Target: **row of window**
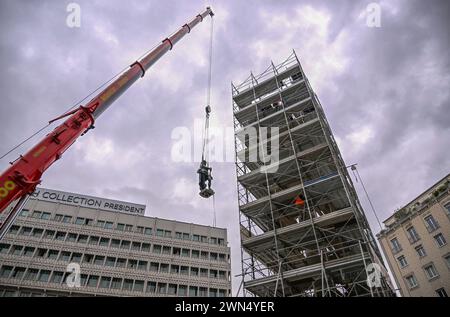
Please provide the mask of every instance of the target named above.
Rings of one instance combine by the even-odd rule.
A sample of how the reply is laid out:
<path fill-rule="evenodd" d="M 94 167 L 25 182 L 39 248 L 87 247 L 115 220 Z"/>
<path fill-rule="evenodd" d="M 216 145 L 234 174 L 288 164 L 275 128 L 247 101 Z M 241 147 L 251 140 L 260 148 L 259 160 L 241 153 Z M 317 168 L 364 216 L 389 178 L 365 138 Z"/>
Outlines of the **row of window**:
<path fill-rule="evenodd" d="M 63 251 L 48 249 L 30 247 L 26 246 L 14 245 L 11 247 L 7 244 L 0 244 L 0 253 L 8 253 L 8 249 L 10 249 L 9 253 L 13 255 L 24 256 L 34 256 L 36 258 L 42 258 L 60 261 L 65 261 L 102 266 L 121 268 L 126 268 L 145 271 L 165 273 L 178 274 L 194 277 L 221 279 L 225 280 L 228 279 L 227 272 L 222 270 L 208 269 L 206 268 L 192 267 L 180 265 L 155 262 L 150 262 L 142 260 L 121 258 L 90 254 L 84 254 L 76 252 Z"/>
<path fill-rule="evenodd" d="M 153 235 L 153 229 L 149 227 L 139 226 L 134 226 L 130 224 L 119 223 L 115 224 L 111 221 L 101 220 L 94 221 L 94 219 L 80 217 L 76 217 L 74 221 L 72 216 L 60 214 L 55 214 L 52 220 L 64 223 L 73 223 L 80 225 L 95 226 L 106 229 L 113 229 L 121 231 L 134 232 L 149 235 Z M 173 238 L 197 242 L 208 243 L 218 245 L 225 245 L 225 242 L 223 238 L 212 237 L 208 238 L 207 236 L 200 235 L 181 232 L 176 232 L 174 237 L 171 230 L 156 229 L 156 236 L 168 238 Z M 20 216 L 29 216 L 33 218 L 47 220 L 51 220 L 51 213 L 34 210 L 30 216 L 30 211 L 26 209 L 22 209 Z"/>
<path fill-rule="evenodd" d="M 193 258 L 205 260 L 218 261 L 224 262 L 228 261 L 226 254 L 222 253 L 210 252 L 178 247 L 165 246 L 157 244 L 153 244 L 134 241 L 116 239 L 112 239 L 104 237 L 94 236 L 90 236 L 82 234 L 44 229 L 13 225 L 8 232 L 11 234 L 17 234 L 39 238 L 84 244 L 88 244 L 94 246 L 99 246 L 127 250 L 146 252 L 152 252 L 156 254 L 160 254 Z"/>
<path fill-rule="evenodd" d="M 391 249 L 394 254 L 396 254 L 402 251 L 403 249 L 400 243 L 397 238 L 392 238 L 390 241 L 391 245 Z M 438 247 L 442 247 L 447 244 L 447 242 L 443 234 L 439 233 L 434 236 L 434 239 Z M 416 237 L 415 235 L 413 239 L 412 237 L 414 236 L 409 236 L 408 238 L 412 244 L 420 240 L 420 236 L 419 238 L 416 232 Z M 414 230 L 415 233 L 414 227 L 409 227 L 411 228 L 406 229 L 410 231 Z"/>
<path fill-rule="evenodd" d="M 2 266 L 0 270 L 0 277 L 15 279 L 20 280 L 35 281 L 60 285 L 68 282 L 72 283 L 73 287 L 77 287 L 77 282 L 79 282 L 80 287 L 86 287 L 102 289 L 120 290 L 127 291 L 153 293 L 165 295 L 183 296 L 223 297 L 227 295 L 226 289 L 209 288 L 209 293 L 207 287 L 191 286 L 179 284 L 139 280 L 106 276 L 80 274 L 79 281 L 71 278 L 67 282 L 67 278 L 73 273 L 58 271 L 53 271 L 34 268 L 30 268 L 6 266 Z"/>
<path fill-rule="evenodd" d="M 423 269 L 428 280 L 432 280 L 438 278 L 439 274 L 436 268 L 433 263 L 431 263 L 423 267 Z M 409 288 L 412 289 L 419 287 L 419 286 L 415 273 L 412 273 L 406 276 L 405 275 L 405 279 Z M 447 292 L 446 294 L 445 289 L 438 289 L 440 290 L 436 290 L 437 295 L 441 297 L 447 297 Z M 446 256 L 448 257 L 446 259 L 449 264 L 450 262 L 450 256 Z"/>

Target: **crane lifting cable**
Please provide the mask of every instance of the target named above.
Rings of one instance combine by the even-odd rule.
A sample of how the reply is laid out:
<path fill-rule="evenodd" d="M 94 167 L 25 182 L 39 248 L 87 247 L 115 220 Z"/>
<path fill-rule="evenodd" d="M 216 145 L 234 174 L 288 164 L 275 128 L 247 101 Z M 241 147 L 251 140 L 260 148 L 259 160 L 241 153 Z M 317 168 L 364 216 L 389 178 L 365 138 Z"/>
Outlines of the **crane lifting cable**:
<path fill-rule="evenodd" d="M 206 99 L 205 114 L 205 124 L 203 132 L 202 141 L 202 156 L 200 166 L 197 172 L 199 175 L 199 183 L 200 191 L 199 195 L 204 198 L 208 198 L 214 195 L 215 191 L 211 188 L 212 176 L 212 167 L 210 167 L 208 159 L 209 147 L 208 148 L 209 132 L 209 121 L 211 110 L 211 94 L 212 72 L 212 57 L 213 35 L 213 15 L 211 15 L 210 33 L 209 54 L 209 62 L 208 79 Z"/>

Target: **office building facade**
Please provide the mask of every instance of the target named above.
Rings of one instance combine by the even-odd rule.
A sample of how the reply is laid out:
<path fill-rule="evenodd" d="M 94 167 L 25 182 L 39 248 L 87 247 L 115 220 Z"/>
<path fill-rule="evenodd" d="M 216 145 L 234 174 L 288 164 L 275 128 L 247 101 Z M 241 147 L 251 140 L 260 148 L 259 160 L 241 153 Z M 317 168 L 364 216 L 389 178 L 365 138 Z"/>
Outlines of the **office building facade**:
<path fill-rule="evenodd" d="M 42 188 L 38 188 L 26 204 L 4 238 L 0 242 L 0 296 L 207 296 L 231 296 L 230 265 L 230 251 L 227 240 L 227 230 L 223 229 L 144 216 L 146 206 L 130 203 L 58 191 Z M 9 207 L 3 215 L 3 220 L 12 207 Z"/>
<path fill-rule="evenodd" d="M 450 293 L 450 175 L 449 174 L 383 222 L 386 227 L 377 236 L 402 296 L 411 297 L 436 297 L 448 297 Z"/>

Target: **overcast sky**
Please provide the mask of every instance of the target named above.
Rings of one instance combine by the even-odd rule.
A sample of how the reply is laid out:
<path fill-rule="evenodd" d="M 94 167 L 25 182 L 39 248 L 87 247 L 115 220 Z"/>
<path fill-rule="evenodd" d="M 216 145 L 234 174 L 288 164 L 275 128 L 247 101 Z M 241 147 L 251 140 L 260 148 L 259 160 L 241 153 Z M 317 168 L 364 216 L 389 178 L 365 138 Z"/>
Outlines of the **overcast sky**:
<path fill-rule="evenodd" d="M 346 163 L 356 163 L 379 216 L 383 220 L 448 173 L 450 169 L 450 84 L 449 1 L 377 1 L 381 6 L 381 28 L 371 28 L 366 25 L 366 6 L 373 1 L 340 0 L 332 1 L 273 1 L 210 1 L 215 12 L 212 107 L 212 125 L 226 131 L 232 140 L 232 114 L 230 81 L 238 83 L 246 79 L 250 72 L 262 72 L 271 62 L 280 63 L 295 49 L 304 69 L 321 101 Z M 75 1 L 81 6 L 81 28 L 69 28 L 66 24 L 68 1 L 26 1 L 0 0 L 0 92 L 2 99 L 0 110 L 0 155 L 71 106 L 205 8 L 205 1 Z M 195 119 L 203 120 L 208 64 L 209 20 L 199 25 L 181 41 L 102 115 L 96 123 L 96 128 L 83 137 L 43 176 L 43 187 L 147 204 L 147 215 L 209 225 L 213 220 L 212 201 L 199 198 L 196 172 L 199 156 L 191 163 L 175 163 L 171 159 L 172 131 L 177 127 L 193 127 Z M 217 226 L 227 228 L 232 252 L 232 275 L 240 274 L 240 257 L 235 167 L 233 163 L 213 163 L 216 195 Z M 380 231 L 358 182 L 356 186 L 374 232 Z M 32 141 L 1 160 L 1 169 L 31 146 Z M 241 279 L 233 277 L 233 295 L 237 290 Z M 192 137 L 199 142 L 201 134 Z"/>

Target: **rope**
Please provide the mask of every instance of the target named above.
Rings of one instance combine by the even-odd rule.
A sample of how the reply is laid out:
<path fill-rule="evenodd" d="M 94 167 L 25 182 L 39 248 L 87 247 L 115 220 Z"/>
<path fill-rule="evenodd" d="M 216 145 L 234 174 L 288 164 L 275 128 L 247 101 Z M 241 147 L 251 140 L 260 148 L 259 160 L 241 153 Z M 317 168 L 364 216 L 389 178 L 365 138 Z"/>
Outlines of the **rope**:
<path fill-rule="evenodd" d="M 215 194 L 213 194 L 213 227 L 216 227 L 216 215 L 215 200 Z"/>

